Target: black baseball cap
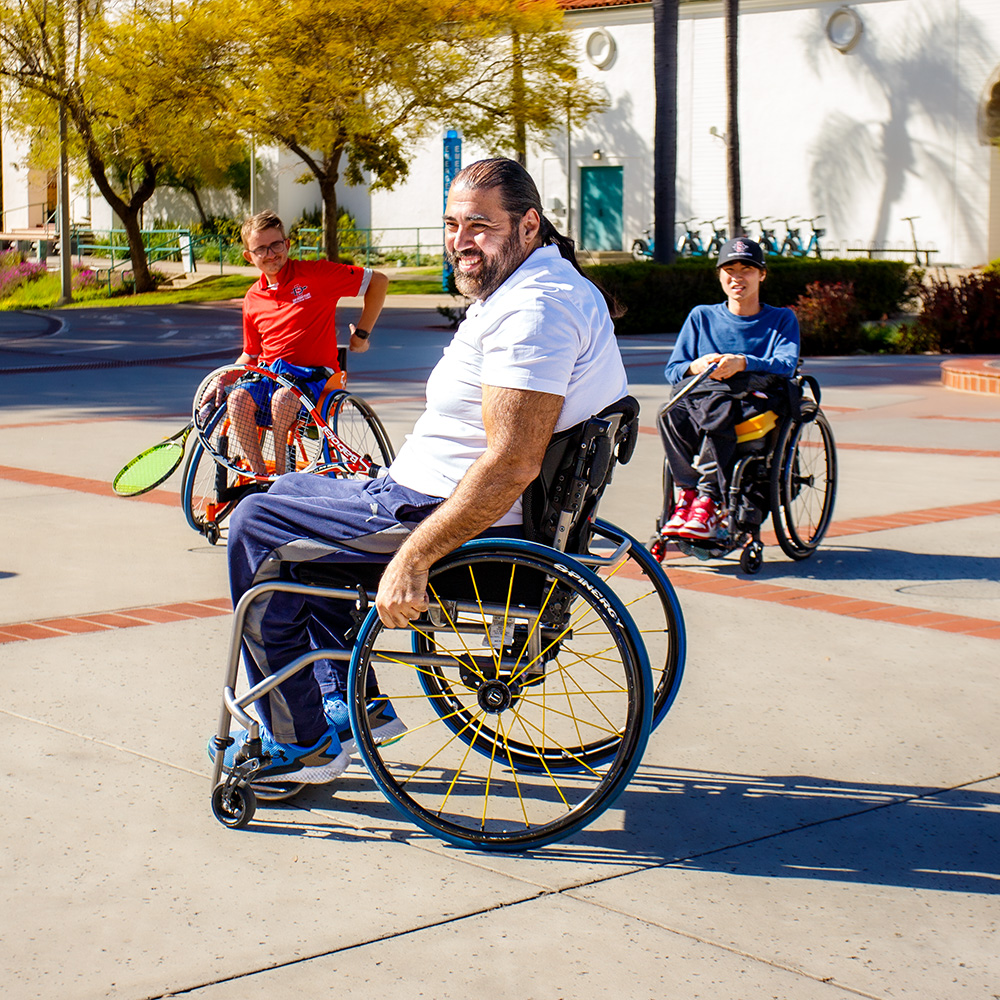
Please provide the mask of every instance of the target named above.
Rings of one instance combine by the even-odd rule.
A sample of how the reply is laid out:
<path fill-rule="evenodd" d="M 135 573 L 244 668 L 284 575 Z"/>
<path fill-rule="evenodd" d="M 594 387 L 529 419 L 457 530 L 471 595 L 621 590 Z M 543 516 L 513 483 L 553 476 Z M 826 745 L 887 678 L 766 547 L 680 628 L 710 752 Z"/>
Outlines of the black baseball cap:
<path fill-rule="evenodd" d="M 764 254 L 759 244 L 748 238 L 741 236 L 728 241 L 720 248 L 717 264 L 718 269 L 726 264 L 737 261 L 754 266 L 762 270 L 766 270 L 766 264 Z"/>

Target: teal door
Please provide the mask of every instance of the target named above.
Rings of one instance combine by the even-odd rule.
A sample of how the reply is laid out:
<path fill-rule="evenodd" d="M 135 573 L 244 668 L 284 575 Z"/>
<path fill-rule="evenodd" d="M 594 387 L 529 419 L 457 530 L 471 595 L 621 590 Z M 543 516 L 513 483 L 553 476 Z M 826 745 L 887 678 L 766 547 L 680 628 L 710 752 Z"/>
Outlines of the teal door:
<path fill-rule="evenodd" d="M 581 167 L 581 231 L 583 248 L 591 250 L 623 250 L 623 167 L 619 166 Z"/>

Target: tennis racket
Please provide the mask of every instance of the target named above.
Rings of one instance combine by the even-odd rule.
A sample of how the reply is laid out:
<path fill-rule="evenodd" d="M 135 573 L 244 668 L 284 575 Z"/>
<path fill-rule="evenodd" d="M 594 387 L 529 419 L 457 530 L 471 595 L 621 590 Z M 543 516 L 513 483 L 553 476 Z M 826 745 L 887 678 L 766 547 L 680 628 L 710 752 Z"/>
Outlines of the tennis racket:
<path fill-rule="evenodd" d="M 162 483 L 176 470 L 184 455 L 186 440 L 193 427 L 193 422 L 189 422 L 184 428 L 160 443 L 146 450 L 128 462 L 117 474 L 112 483 L 113 491 L 121 496 L 130 497 L 137 496 L 149 491 Z"/>
<path fill-rule="evenodd" d="M 711 362 L 708 367 L 673 396 L 659 411 L 661 415 L 669 411 L 676 403 L 704 381 L 715 371 L 718 366 L 719 362 Z"/>

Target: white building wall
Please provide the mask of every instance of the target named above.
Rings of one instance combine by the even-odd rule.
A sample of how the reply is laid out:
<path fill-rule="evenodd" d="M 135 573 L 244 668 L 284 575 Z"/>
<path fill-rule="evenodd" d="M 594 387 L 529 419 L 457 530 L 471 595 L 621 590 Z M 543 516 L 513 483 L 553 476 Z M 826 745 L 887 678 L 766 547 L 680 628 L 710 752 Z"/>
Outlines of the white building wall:
<path fill-rule="evenodd" d="M 978 139 L 977 114 L 988 84 L 1000 68 L 1000 0 L 847 0 L 865 26 L 857 46 L 843 54 L 826 37 L 826 23 L 843 0 L 741 0 L 739 105 L 744 216 L 749 219 L 823 216 L 824 246 L 841 250 L 874 242 L 903 246 L 911 241 L 908 216 L 914 216 L 919 243 L 937 248 L 936 262 L 977 265 L 1000 253 L 1000 172 L 995 153 Z M 605 86 L 612 108 L 570 135 L 572 234 L 579 239 L 580 168 L 595 165 L 594 150 L 601 149 L 602 164 L 623 166 L 624 250 L 652 220 L 654 91 L 651 4 L 568 12 L 565 23 L 577 38 L 580 71 Z M 726 213 L 725 145 L 709 130 L 725 131 L 724 21 L 721 0 L 695 0 L 681 3 L 679 67 L 677 216 L 701 222 Z M 440 228 L 443 128 L 424 142 L 412 159 L 409 178 L 392 192 L 340 186 L 340 200 L 362 226 L 378 228 Z M 295 183 L 307 168 L 292 154 L 274 149 L 258 153 L 266 166 L 257 204 L 277 210 L 289 223 L 321 201 L 316 183 Z M 566 229 L 566 137 L 560 128 L 550 150 L 529 152 L 529 166 L 544 199 L 556 224 Z M 28 171 L 19 167 L 5 137 L 3 161 L 6 208 L 29 203 Z M 109 228 L 112 215 L 95 191 L 86 199 L 85 182 L 74 182 L 74 220 L 90 217 L 93 228 Z M 602 70 L 586 59 L 585 42 L 599 28 L 615 39 L 615 58 Z M 179 216 L 187 195 L 161 191 L 147 208 L 147 215 Z M 481 156 L 483 151 L 464 148 L 463 164 Z M 229 199 L 234 215 L 246 210 Z M 7 224 L 25 224 L 12 212 Z"/>
<path fill-rule="evenodd" d="M 988 260 L 991 151 L 978 140 L 976 118 L 985 85 L 1000 62 L 1000 4 L 995 0 L 856 0 L 851 4 L 865 27 L 859 43 L 848 53 L 839 52 L 826 36 L 827 20 L 842 4 L 837 0 L 743 0 L 740 7 L 739 103 L 743 211 L 746 219 L 826 216 L 816 224 L 827 229 L 824 245 L 845 250 L 872 242 L 902 246 L 912 242 L 907 216 L 914 216 L 918 242 L 939 248 L 936 261 L 972 265 Z M 594 30 L 606 29 L 615 40 L 618 55 L 604 71 L 582 62 L 586 73 L 606 85 L 614 107 L 591 124 L 579 139 L 602 149 L 608 161 L 636 164 L 625 175 L 626 246 L 648 224 L 652 211 L 653 86 L 651 8 L 646 4 L 569 13 L 566 22 L 584 43 Z M 709 131 L 725 132 L 724 19 L 720 0 L 681 4 L 678 71 L 678 219 L 708 220 L 726 213 L 725 145 Z M 544 164 L 545 186 L 566 187 L 557 155 Z"/>

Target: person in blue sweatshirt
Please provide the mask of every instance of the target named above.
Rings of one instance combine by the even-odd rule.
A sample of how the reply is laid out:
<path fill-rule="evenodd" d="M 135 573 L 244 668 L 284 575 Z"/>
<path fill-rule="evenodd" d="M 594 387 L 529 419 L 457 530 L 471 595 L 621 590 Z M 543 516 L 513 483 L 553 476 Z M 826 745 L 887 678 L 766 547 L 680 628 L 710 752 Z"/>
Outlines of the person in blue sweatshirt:
<path fill-rule="evenodd" d="M 740 236 L 725 243 L 720 250 L 716 270 L 727 302 L 695 307 L 685 321 L 664 372 L 676 392 L 714 363 L 718 366 L 700 385 L 658 416 L 658 426 L 678 496 L 673 515 L 660 531 L 665 536 L 707 541 L 715 538 L 734 460 L 737 424 L 775 406 L 776 381 L 794 375 L 799 357 L 799 325 L 792 309 L 764 305 L 760 300 L 761 286 L 766 278 L 766 260 L 759 244 Z"/>

